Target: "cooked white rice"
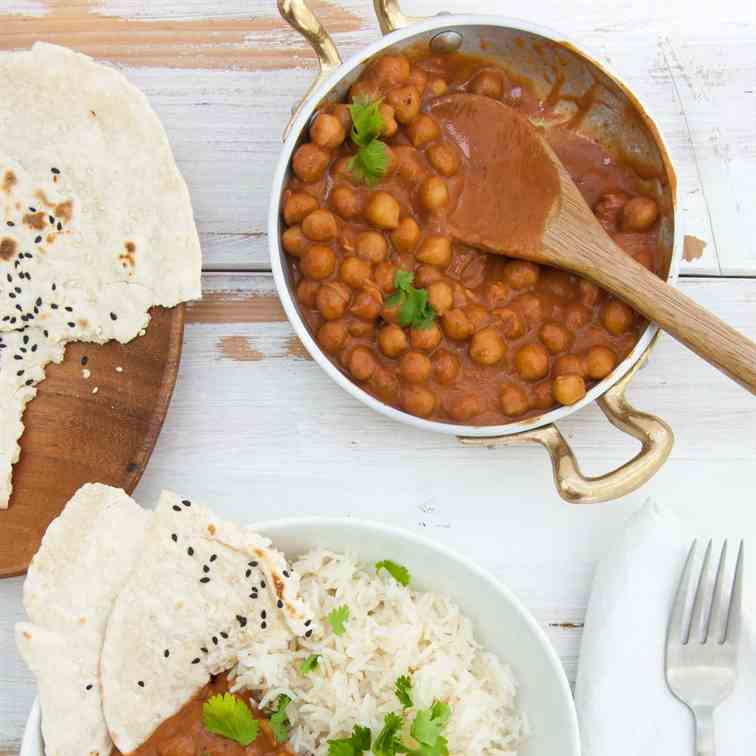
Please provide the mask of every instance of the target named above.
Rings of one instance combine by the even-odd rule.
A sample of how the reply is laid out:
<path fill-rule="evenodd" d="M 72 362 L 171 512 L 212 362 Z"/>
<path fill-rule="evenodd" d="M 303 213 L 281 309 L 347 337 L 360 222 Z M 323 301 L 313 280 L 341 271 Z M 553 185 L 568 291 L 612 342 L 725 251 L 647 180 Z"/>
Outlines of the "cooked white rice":
<path fill-rule="evenodd" d="M 293 565 L 300 576 L 302 593 L 314 611 L 313 636 L 290 647 L 290 635 L 282 629 L 259 634 L 256 643 L 244 651 L 237 669 L 236 689 L 250 689 L 260 696 L 262 706 L 271 705 L 282 692 L 292 699 L 287 711 L 291 724 L 290 744 L 297 753 L 327 756 L 329 739 L 348 737 L 355 724 L 370 727 L 376 736 L 387 713 L 402 710 L 393 690 L 397 677 L 408 674 L 411 678 L 415 708 L 427 708 L 438 698 L 451 706 L 451 717 L 445 731 L 451 756 L 514 756 L 527 733 L 527 723 L 517 704 L 517 683 L 511 670 L 494 655 L 484 651 L 474 638 L 471 623 L 448 598 L 405 588 L 384 572 L 380 573 L 345 556 L 321 550 L 310 553 Z M 350 609 L 345 634 L 336 636 L 325 618 L 334 608 L 345 605 Z M 319 666 L 306 677 L 299 672 L 301 662 L 314 653 L 320 655 Z M 407 720 L 413 719 L 414 710 L 408 711 Z"/>

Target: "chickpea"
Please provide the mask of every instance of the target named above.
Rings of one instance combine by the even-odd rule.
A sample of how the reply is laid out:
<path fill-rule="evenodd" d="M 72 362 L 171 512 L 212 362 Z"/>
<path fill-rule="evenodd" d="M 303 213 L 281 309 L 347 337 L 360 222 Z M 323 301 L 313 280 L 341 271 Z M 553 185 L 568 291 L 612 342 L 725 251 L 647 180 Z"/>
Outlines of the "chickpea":
<path fill-rule="evenodd" d="M 392 371 L 380 365 L 377 365 L 371 377 L 369 385 L 376 395 L 384 401 L 390 404 L 397 404 L 399 397 L 399 381 Z"/>
<path fill-rule="evenodd" d="M 592 320 L 592 311 L 582 304 L 577 302 L 573 302 L 566 305 L 564 316 L 564 322 L 567 327 L 574 332 L 587 325 Z"/>
<path fill-rule="evenodd" d="M 310 129 L 310 137 L 312 142 L 326 149 L 334 149 L 343 143 L 346 136 L 346 132 L 341 122 L 336 116 L 321 112 L 315 119 Z"/>
<path fill-rule="evenodd" d="M 327 320 L 334 320 L 343 316 L 349 304 L 351 297 L 351 292 L 345 285 L 339 282 L 330 282 L 322 285 L 318 290 L 316 296 L 316 301 L 317 307 L 323 317 Z"/>
<path fill-rule="evenodd" d="M 433 413 L 436 403 L 436 398 L 434 393 L 429 389 L 425 387 L 416 385 L 411 385 L 403 388 L 401 395 L 401 406 L 403 410 L 409 413 L 420 417 L 427 418 Z"/>
<path fill-rule="evenodd" d="M 374 272 L 374 280 L 381 291 L 386 294 L 393 292 L 395 288 L 395 277 L 397 270 L 397 266 L 385 261 L 376 265 Z"/>
<path fill-rule="evenodd" d="M 427 289 L 428 293 L 428 300 L 433 309 L 439 316 L 443 315 L 452 308 L 454 296 L 452 287 L 447 281 L 439 280 L 430 284 Z"/>
<path fill-rule="evenodd" d="M 308 215 L 318 208 L 318 202 L 316 198 L 309 194 L 304 192 L 292 192 L 285 201 L 283 212 L 285 223 L 289 226 L 299 223 Z"/>
<path fill-rule="evenodd" d="M 300 257 L 308 245 L 308 240 L 302 232 L 301 226 L 295 225 L 285 230 L 282 235 L 282 244 L 285 251 L 291 255 L 296 257 Z"/>
<path fill-rule="evenodd" d="M 612 349 L 607 346 L 597 345 L 590 348 L 585 357 L 585 364 L 588 377 L 595 380 L 601 380 L 611 373 L 614 369 L 617 363 L 617 358 Z"/>
<path fill-rule="evenodd" d="M 486 328 L 473 335 L 469 349 L 469 353 L 472 360 L 478 364 L 488 366 L 497 364 L 505 357 L 506 351 L 506 347 L 504 342 L 498 332 L 493 328 Z"/>
<path fill-rule="evenodd" d="M 388 252 L 388 246 L 384 237 L 381 233 L 374 231 L 366 231 L 359 234 L 356 244 L 356 251 L 359 258 L 370 262 L 377 263 L 386 259 Z"/>
<path fill-rule="evenodd" d="M 362 381 L 366 381 L 371 378 L 376 368 L 377 364 L 376 360 L 372 352 L 369 348 L 362 346 L 357 346 L 351 353 L 349 357 L 348 367 L 351 375 L 357 380 Z"/>
<path fill-rule="evenodd" d="M 404 82 L 409 78 L 411 68 L 408 59 L 402 55 L 384 55 L 374 61 L 369 67 L 368 74 L 383 85 L 391 86 L 395 86 Z"/>
<path fill-rule="evenodd" d="M 372 340 L 374 337 L 374 323 L 372 322 L 358 319 L 351 319 L 348 324 L 348 331 L 350 335 L 360 338 L 369 338 Z"/>
<path fill-rule="evenodd" d="M 421 203 L 424 208 L 431 211 L 438 210 L 446 206 L 449 200 L 449 195 L 446 183 L 439 176 L 432 176 L 425 179 L 420 187 L 419 194 L 419 198 Z"/>
<path fill-rule="evenodd" d="M 448 237 L 432 235 L 427 237 L 421 244 L 417 253 L 417 259 L 421 262 L 434 265 L 441 267 L 446 267 L 451 263 L 452 255 L 452 250 L 451 241 Z"/>
<path fill-rule="evenodd" d="M 428 328 L 412 328 L 410 331 L 410 342 L 413 349 L 430 352 L 438 346 L 442 338 L 442 331 L 436 322 L 433 322 Z"/>
<path fill-rule="evenodd" d="M 487 288 L 487 296 L 489 304 L 492 308 L 501 307 L 507 303 L 511 293 L 509 286 L 503 281 L 492 281 Z"/>
<path fill-rule="evenodd" d="M 343 103 L 332 103 L 327 106 L 326 111 L 338 119 L 346 135 L 350 132 L 352 125 L 351 115 L 348 106 Z"/>
<path fill-rule="evenodd" d="M 372 78 L 367 78 L 363 77 L 357 81 L 350 87 L 349 94 L 349 99 L 352 103 L 362 96 L 372 101 L 380 100 L 383 94 L 382 88 L 379 82 Z"/>
<path fill-rule="evenodd" d="M 573 335 L 567 328 L 556 322 L 546 322 L 541 327 L 539 331 L 540 340 L 551 354 L 556 354 L 566 351 L 571 345 L 573 341 Z"/>
<path fill-rule="evenodd" d="M 421 147 L 439 138 L 440 134 L 440 128 L 434 119 L 426 113 L 420 113 L 409 123 L 407 129 L 408 135 L 413 146 L 417 148 Z"/>
<path fill-rule="evenodd" d="M 500 98 L 503 92 L 503 81 L 501 75 L 492 71 L 480 71 L 472 80 L 470 84 L 470 91 L 478 95 L 495 98 Z"/>
<path fill-rule="evenodd" d="M 533 328 L 539 326 L 546 318 L 548 314 L 546 305 L 542 297 L 531 292 L 529 292 L 519 296 L 511 302 L 511 307 L 520 314 L 528 328 Z"/>
<path fill-rule="evenodd" d="M 336 237 L 338 231 L 335 217 L 330 211 L 323 209 L 318 209 L 309 214 L 302 222 L 302 230 L 305 236 L 314 241 L 329 241 Z"/>
<path fill-rule="evenodd" d="M 459 168 L 459 158 L 455 149 L 447 143 L 438 143 L 430 146 L 427 151 L 427 156 L 431 164 L 436 171 L 444 176 L 450 177 L 456 174 Z"/>
<path fill-rule="evenodd" d="M 427 85 L 430 91 L 434 96 L 438 96 L 442 95 L 447 91 L 448 87 L 447 82 L 441 77 L 436 76 L 430 78 Z"/>
<path fill-rule="evenodd" d="M 566 354 L 559 357 L 555 360 L 552 371 L 552 376 L 571 375 L 578 375 L 582 377 L 586 375 L 586 368 L 584 360 L 579 356 L 570 354 Z"/>
<path fill-rule="evenodd" d="M 344 320 L 329 320 L 324 323 L 317 332 L 317 342 L 325 351 L 332 354 L 341 350 L 346 342 L 347 336 L 347 328 Z"/>
<path fill-rule="evenodd" d="M 548 270 L 540 277 L 540 283 L 542 288 L 560 298 L 568 301 L 576 298 L 577 292 L 576 278 L 569 274 L 562 271 L 552 270 Z"/>
<path fill-rule="evenodd" d="M 394 155 L 396 162 L 396 171 L 403 180 L 412 185 L 419 183 L 426 176 L 428 172 L 418 153 L 414 148 L 407 145 L 402 145 L 394 147 Z"/>
<path fill-rule="evenodd" d="M 395 135 L 399 127 L 395 115 L 394 108 L 384 102 L 379 105 L 379 112 L 382 118 L 383 124 L 381 132 L 381 136 L 385 138 L 390 138 Z"/>
<path fill-rule="evenodd" d="M 356 294 L 354 301 L 349 311 L 357 317 L 367 321 L 372 321 L 376 319 L 381 312 L 382 304 L 379 297 L 379 293 L 371 290 L 363 289 Z"/>
<path fill-rule="evenodd" d="M 622 210 L 621 227 L 623 231 L 638 232 L 643 232 L 649 230 L 656 221 L 659 215 L 659 211 L 658 206 L 655 200 L 649 197 L 640 196 L 630 199 Z"/>
<path fill-rule="evenodd" d="M 359 196 L 352 188 L 345 186 L 338 186 L 332 190 L 329 200 L 331 206 L 343 219 L 348 220 L 358 216 L 361 211 L 361 201 Z"/>
<path fill-rule="evenodd" d="M 474 326 L 463 309 L 459 308 L 455 308 L 445 313 L 442 319 L 443 329 L 447 337 L 456 341 L 463 341 L 469 339 L 473 334 L 474 330 Z"/>
<path fill-rule="evenodd" d="M 522 379 L 532 382 L 538 381 L 546 376 L 549 371 L 549 356 L 544 346 L 538 342 L 534 342 L 521 347 L 515 355 L 515 366 Z"/>
<path fill-rule="evenodd" d="M 431 357 L 435 380 L 442 385 L 448 385 L 454 383 L 457 379 L 461 370 L 461 366 L 459 358 L 450 351 L 443 349 L 438 349 Z"/>
<path fill-rule="evenodd" d="M 468 393 L 454 398 L 449 405 L 448 412 L 452 419 L 458 422 L 467 422 L 482 412 L 481 399 L 475 394 Z"/>
<path fill-rule="evenodd" d="M 335 161 L 331 170 L 331 174 L 333 178 L 347 181 L 353 184 L 359 183 L 349 167 L 351 157 L 345 156 Z"/>
<path fill-rule="evenodd" d="M 396 302 L 391 304 L 384 303 L 381 312 L 381 316 L 384 321 L 388 323 L 399 324 L 401 308 L 401 302 Z"/>
<path fill-rule="evenodd" d="M 575 375 L 564 375 L 554 378 L 552 388 L 554 397 L 556 401 L 563 405 L 572 405 L 581 400 L 586 395 L 586 388 L 584 380 L 581 376 Z"/>
<path fill-rule="evenodd" d="M 399 224 L 400 207 L 398 202 L 391 194 L 381 191 L 377 191 L 371 197 L 365 211 L 366 218 L 375 226 L 382 229 L 391 230 L 397 228 Z"/>
<path fill-rule="evenodd" d="M 305 278 L 304 278 L 297 284 L 296 291 L 297 300 L 303 305 L 307 307 L 316 307 L 316 298 L 320 285 L 317 281 Z"/>
<path fill-rule="evenodd" d="M 402 124 L 407 124 L 417 116 L 420 110 L 421 98 L 420 93 L 417 88 L 411 85 L 406 85 L 390 91 L 386 99 L 387 103 L 393 108 L 396 120 Z"/>
<path fill-rule="evenodd" d="M 428 81 L 428 74 L 422 69 L 416 66 L 412 66 L 407 82 L 409 84 L 417 88 L 419 93 L 423 93 Z"/>
<path fill-rule="evenodd" d="M 418 288 L 424 288 L 428 289 L 434 283 L 442 280 L 443 276 L 439 269 L 431 265 L 425 265 L 425 264 L 418 267 L 414 275 L 414 285 Z"/>
<path fill-rule="evenodd" d="M 550 409 L 554 404 L 554 400 L 552 386 L 552 382 L 548 380 L 537 384 L 533 388 L 532 396 L 534 406 L 539 409 L 544 410 Z"/>
<path fill-rule="evenodd" d="M 432 370 L 432 365 L 430 359 L 423 353 L 416 351 L 410 351 L 402 356 L 399 363 L 399 377 L 408 383 L 424 383 L 429 377 Z"/>
<path fill-rule="evenodd" d="M 593 307 L 597 302 L 601 294 L 601 290 L 596 285 L 589 281 L 581 279 L 578 283 L 578 295 L 579 301 L 587 307 Z"/>
<path fill-rule="evenodd" d="M 623 192 L 608 192 L 601 196 L 594 206 L 593 209 L 594 214 L 604 228 L 610 232 L 615 230 L 618 218 L 628 199 L 628 195 Z"/>
<path fill-rule="evenodd" d="M 336 256 L 333 250 L 329 247 L 322 245 L 311 245 L 303 254 L 301 258 L 301 268 L 303 273 L 308 277 L 317 280 L 325 279 L 333 273 L 336 267 Z"/>
<path fill-rule="evenodd" d="M 507 263 L 504 268 L 504 278 L 511 287 L 516 290 L 521 290 L 535 285 L 538 281 L 540 274 L 540 268 L 537 264 L 530 262 L 518 260 L 514 260 Z"/>
<path fill-rule="evenodd" d="M 501 408 L 503 413 L 511 417 L 516 417 L 524 414 L 529 408 L 529 402 L 527 394 L 521 386 L 511 383 L 505 383 L 500 387 L 499 398 Z"/>
<path fill-rule="evenodd" d="M 655 272 L 655 263 L 653 255 L 648 249 L 641 249 L 636 253 L 634 257 L 637 262 L 651 272 Z"/>
<path fill-rule="evenodd" d="M 414 251 L 420 236 L 420 229 L 416 221 L 410 217 L 405 217 L 400 220 L 398 226 L 392 231 L 390 236 L 392 243 L 398 252 L 410 253 Z"/>
<path fill-rule="evenodd" d="M 319 146 L 311 143 L 304 143 L 296 151 L 292 159 L 292 168 L 297 178 L 306 183 L 311 183 L 320 179 L 323 175 L 327 167 L 330 160 L 330 153 Z"/>
<path fill-rule="evenodd" d="M 491 317 L 488 311 L 483 307 L 473 302 L 464 307 L 464 311 L 471 323 L 472 323 L 474 332 L 479 330 L 489 324 Z"/>
<path fill-rule="evenodd" d="M 494 316 L 500 323 L 500 327 L 506 338 L 513 341 L 522 337 L 526 331 L 525 324 L 520 314 L 510 307 L 498 308 L 494 311 Z"/>
<path fill-rule="evenodd" d="M 614 336 L 619 336 L 629 331 L 633 324 L 634 318 L 634 314 L 631 308 L 624 303 L 618 300 L 610 300 L 604 307 L 601 314 L 601 320 L 606 330 Z"/>
<path fill-rule="evenodd" d="M 379 329 L 377 339 L 378 345 L 382 353 L 388 357 L 393 358 L 398 357 L 408 349 L 408 341 L 406 333 L 397 324 L 389 324 Z"/>
<path fill-rule="evenodd" d="M 372 266 L 368 261 L 359 258 L 355 256 L 348 256 L 343 259 L 339 268 L 339 279 L 351 287 L 357 289 L 362 288 L 367 282 L 371 280 Z"/>

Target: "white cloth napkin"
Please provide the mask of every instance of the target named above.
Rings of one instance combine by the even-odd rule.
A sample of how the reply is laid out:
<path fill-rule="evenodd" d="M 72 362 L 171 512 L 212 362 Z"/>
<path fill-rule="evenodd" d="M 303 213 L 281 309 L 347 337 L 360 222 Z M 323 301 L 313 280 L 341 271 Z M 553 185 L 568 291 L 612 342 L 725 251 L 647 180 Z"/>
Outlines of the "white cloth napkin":
<path fill-rule="evenodd" d="M 664 676 L 664 649 L 668 617 L 688 550 L 693 538 L 675 517 L 651 502 L 631 518 L 627 528 L 597 568 L 586 619 L 575 695 L 583 745 L 583 756 L 687 756 L 695 753 L 692 715 L 667 689 Z M 738 681 L 733 695 L 716 711 L 716 739 L 719 756 L 753 756 L 756 752 L 756 645 L 753 634 L 754 614 L 756 543 L 745 534 L 744 629 L 741 638 Z M 735 559 L 731 548 L 728 559 Z"/>

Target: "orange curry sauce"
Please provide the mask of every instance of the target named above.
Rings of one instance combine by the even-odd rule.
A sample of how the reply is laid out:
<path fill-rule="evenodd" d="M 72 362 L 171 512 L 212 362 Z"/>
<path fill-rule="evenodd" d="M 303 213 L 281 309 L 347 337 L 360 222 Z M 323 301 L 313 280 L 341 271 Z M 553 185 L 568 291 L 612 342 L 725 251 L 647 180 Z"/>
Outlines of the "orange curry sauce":
<path fill-rule="evenodd" d="M 445 94 L 460 91 L 499 99 L 525 115 L 548 122 L 554 111 L 552 97 L 540 103 L 526 82 L 515 81 L 505 70 L 483 59 L 455 54 L 409 59 L 398 54 L 374 59 L 350 90 L 350 99 L 360 94 L 379 100 L 388 132 L 381 137 L 390 149 L 390 171 L 373 187 L 355 181 L 346 164 L 355 150 L 349 139 L 350 117 L 345 104 L 326 103 L 310 128 L 310 140 L 296 150 L 282 204 L 286 228 L 282 237 L 301 314 L 320 346 L 346 375 L 381 401 L 418 416 L 440 421 L 478 425 L 502 424 L 537 415 L 561 404 L 574 404 L 631 352 L 646 324 L 630 307 L 576 276 L 547 267 L 488 254 L 452 241 L 447 222 L 464 190 L 468 163 L 458 134 L 452 139 L 433 116 L 433 104 Z M 623 250 L 653 272 L 662 269 L 662 255 L 658 242 L 659 217 L 664 213 L 632 165 L 609 156 L 597 143 L 575 133 L 576 120 L 547 128 L 546 137 L 606 230 Z M 402 327 L 396 307 L 387 306 L 399 268 L 414 272 L 414 286 L 426 289 L 438 317 L 429 329 Z"/>

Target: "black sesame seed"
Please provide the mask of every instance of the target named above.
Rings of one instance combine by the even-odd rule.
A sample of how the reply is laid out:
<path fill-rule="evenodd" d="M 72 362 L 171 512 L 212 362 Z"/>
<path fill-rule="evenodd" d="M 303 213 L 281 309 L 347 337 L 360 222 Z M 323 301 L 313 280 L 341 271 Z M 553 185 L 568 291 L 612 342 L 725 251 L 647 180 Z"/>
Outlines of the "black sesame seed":
<path fill-rule="evenodd" d="M 87 365 L 89 360 L 88 356 L 84 355 L 81 359 L 81 364 L 82 366 L 86 366 Z"/>
<path fill-rule="evenodd" d="M 217 558 L 217 556 L 216 554 L 212 554 L 210 557 L 210 562 L 214 562 Z"/>
<path fill-rule="evenodd" d="M 177 512 L 180 512 L 181 510 L 181 508 L 177 505 L 173 505 L 172 509 Z"/>
<path fill-rule="evenodd" d="M 243 616 L 239 615 L 236 615 L 236 618 L 240 626 L 241 627 L 245 627 L 247 623 L 247 618 Z"/>
<path fill-rule="evenodd" d="M 58 168 L 54 167 L 52 167 L 51 170 L 52 173 L 57 175 L 60 174 L 60 170 Z"/>
<path fill-rule="evenodd" d="M 248 569 L 245 573 L 245 577 L 248 578 L 251 576 L 252 571 Z"/>
<path fill-rule="evenodd" d="M 306 620 L 304 624 L 305 627 L 309 627 L 310 626 L 312 621 L 310 620 Z"/>
<path fill-rule="evenodd" d="M 277 602 L 277 608 L 281 609 L 284 605 L 282 600 L 279 599 Z"/>
<path fill-rule="evenodd" d="M 144 682 L 140 680 L 137 684 L 138 684 L 138 686 L 143 688 L 145 684 L 144 683 Z"/>
<path fill-rule="evenodd" d="M 261 629 L 266 629 L 267 625 L 267 624 L 264 620 L 260 625 Z"/>
<path fill-rule="evenodd" d="M 210 582 L 210 578 L 208 577 L 202 577 L 199 582 L 204 584 Z"/>
<path fill-rule="evenodd" d="M 193 547 L 189 546 L 187 550 L 187 554 L 190 556 L 192 556 L 194 555 L 194 551 Z"/>
<path fill-rule="evenodd" d="M 264 589 L 265 587 L 266 589 L 266 584 L 264 580 L 263 579 L 260 583 L 260 587 Z"/>
<path fill-rule="evenodd" d="M 167 658 L 169 657 L 170 653 L 171 652 L 167 649 L 165 649 L 164 652 L 164 657 Z"/>
<path fill-rule="evenodd" d="M 85 688 L 88 691 L 92 689 L 93 688 L 93 684 L 87 684 Z"/>
<path fill-rule="evenodd" d="M 205 647 L 201 647 L 201 651 L 206 654 L 209 653 L 207 648 Z"/>
<path fill-rule="evenodd" d="M 58 222 L 56 226 L 57 230 L 60 231 L 62 230 L 62 223 L 60 222 Z"/>
<path fill-rule="evenodd" d="M 191 502 L 190 501 L 185 499 L 186 500 L 182 500 L 182 504 L 186 507 L 190 507 L 191 506 Z"/>
<path fill-rule="evenodd" d="M 262 610 L 260 614 L 262 620 L 266 619 L 267 615 L 266 611 L 264 610 Z"/>
<path fill-rule="evenodd" d="M 306 637 L 308 638 L 311 637 L 313 631 L 312 632 L 312 629 L 306 631 L 305 636 Z"/>
<path fill-rule="evenodd" d="M 200 658 L 198 657 L 197 657 L 193 659 L 191 663 L 194 665 L 194 664 L 198 664 L 200 662 Z"/>
<path fill-rule="evenodd" d="M 216 636 L 213 636 L 211 639 L 214 645 L 218 645 L 218 640 Z"/>
<path fill-rule="evenodd" d="M 110 315 L 111 320 L 116 321 L 118 316 L 115 313 L 111 312 Z"/>
<path fill-rule="evenodd" d="M 177 542 L 178 539 L 177 534 L 173 533 L 171 536 L 172 540 L 175 542 Z"/>
<path fill-rule="evenodd" d="M 288 578 L 290 577 L 290 573 L 288 571 L 284 570 L 283 572 L 283 576 L 286 578 Z"/>
<path fill-rule="evenodd" d="M 208 565 L 203 565 L 203 572 L 207 573 L 211 570 L 210 569 Z"/>
<path fill-rule="evenodd" d="M 222 631 L 220 634 L 223 639 L 228 639 L 229 636 L 228 633 Z"/>
<path fill-rule="evenodd" d="M 256 593 L 251 593 L 249 596 L 250 599 L 257 599 L 258 597 Z"/>
<path fill-rule="evenodd" d="M 35 239 L 35 244 L 39 244 L 42 240 L 42 236 L 40 236 L 38 235 Z"/>
<path fill-rule="evenodd" d="M 76 326 L 77 325 L 73 322 L 68 322 L 67 325 L 71 328 L 75 328 Z"/>
<path fill-rule="evenodd" d="M 252 567 L 256 567 L 258 566 L 258 562 L 256 561 L 251 561 L 250 563 L 249 561 L 249 566 Z"/>

